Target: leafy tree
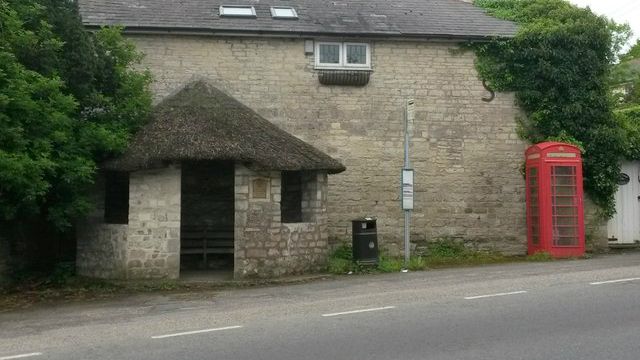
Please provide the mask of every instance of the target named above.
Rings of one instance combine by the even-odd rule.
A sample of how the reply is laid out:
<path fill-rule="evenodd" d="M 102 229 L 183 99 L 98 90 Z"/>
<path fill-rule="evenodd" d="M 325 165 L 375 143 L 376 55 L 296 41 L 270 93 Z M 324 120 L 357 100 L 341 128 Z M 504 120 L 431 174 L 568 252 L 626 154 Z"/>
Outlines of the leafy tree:
<path fill-rule="evenodd" d="M 634 46 L 630 48 L 628 52 L 624 54 L 620 57 L 620 62 L 614 66 L 611 76 L 611 86 L 615 99 L 617 108 L 625 108 L 640 105 L 640 40 L 638 40 Z"/>
<path fill-rule="evenodd" d="M 78 15 L 76 2 L 67 0 L 0 0 L 0 228 L 32 218 L 43 218 L 60 230 L 68 226 L 74 217 L 83 213 L 90 207 L 85 191 L 93 180 L 97 162 L 123 150 L 130 135 L 140 127 L 151 106 L 150 81 L 150 73 L 136 71 L 134 67 L 142 58 L 133 45 L 122 37 L 119 28 L 105 28 L 95 33 L 85 31 Z"/>
<path fill-rule="evenodd" d="M 615 113 L 617 119 L 625 131 L 626 136 L 625 150 L 626 148 L 625 157 L 629 159 L 640 159 L 640 103 L 636 103 L 635 105 L 616 110 Z"/>
<path fill-rule="evenodd" d="M 629 61 L 631 60 L 640 59 L 640 39 L 638 39 L 634 45 L 630 48 L 628 52 L 624 54 L 620 57 L 620 61 L 623 62 Z"/>
<path fill-rule="evenodd" d="M 628 159 L 640 159 L 640 39 L 629 51 L 620 57 L 620 62 L 614 66 L 613 72 L 611 78 L 611 86 L 616 107 L 615 114 L 618 121 L 625 130 L 626 137 L 625 154 Z"/>
<path fill-rule="evenodd" d="M 616 59 L 616 54 L 631 34 L 627 25 L 619 26 L 606 18 L 593 14 L 590 10 L 576 7 L 563 0 L 476 0 L 475 4 L 484 8 L 493 15 L 516 22 L 520 26 L 516 36 L 509 40 L 496 40 L 486 44 L 474 45 L 478 56 L 477 67 L 481 75 L 497 90 L 514 91 L 518 103 L 526 115 L 521 121 L 523 138 L 533 143 L 560 138 L 579 144 L 584 150 L 585 189 L 608 216 L 614 213 L 613 197 L 617 189 L 616 181 L 619 171 L 619 159 L 625 152 L 625 131 L 613 115 L 608 84 L 611 65 Z"/>

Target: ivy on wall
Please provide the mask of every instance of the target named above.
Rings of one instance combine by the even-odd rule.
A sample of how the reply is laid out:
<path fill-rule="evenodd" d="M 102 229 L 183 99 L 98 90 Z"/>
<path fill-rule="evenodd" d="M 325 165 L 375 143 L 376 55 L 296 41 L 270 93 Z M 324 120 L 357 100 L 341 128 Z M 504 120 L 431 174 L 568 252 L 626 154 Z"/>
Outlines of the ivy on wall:
<path fill-rule="evenodd" d="M 476 65 L 480 74 L 496 91 L 514 91 L 518 104 L 526 116 L 520 120 L 520 136 L 532 143 L 550 140 L 559 140 L 577 144 L 583 149 L 585 188 L 594 202 L 602 208 L 604 215 L 611 216 L 614 212 L 614 199 L 619 171 L 619 161 L 627 151 L 627 145 L 625 130 L 613 115 L 613 103 L 609 95 L 608 78 L 616 54 L 631 35 L 628 26 L 618 25 L 603 17 L 593 14 L 590 10 L 576 7 L 563 0 L 475 0 L 475 4 L 485 9 L 494 16 L 516 22 L 520 28 L 513 39 L 499 39 L 486 43 L 472 45 L 478 57 Z"/>

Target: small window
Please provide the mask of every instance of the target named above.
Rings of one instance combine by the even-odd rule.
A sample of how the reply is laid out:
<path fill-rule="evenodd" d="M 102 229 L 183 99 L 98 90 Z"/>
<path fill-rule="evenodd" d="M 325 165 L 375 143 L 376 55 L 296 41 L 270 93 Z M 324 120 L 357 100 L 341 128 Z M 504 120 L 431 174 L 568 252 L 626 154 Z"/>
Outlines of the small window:
<path fill-rule="evenodd" d="M 333 43 L 323 43 L 319 45 L 319 65 L 340 65 L 340 49 L 342 45 Z"/>
<path fill-rule="evenodd" d="M 350 44 L 345 44 L 346 54 L 346 58 L 345 65 L 348 66 L 354 65 L 359 66 L 367 66 L 367 48 L 366 44 Z"/>
<path fill-rule="evenodd" d="M 281 223 L 297 223 L 302 222 L 302 174 L 298 171 L 282 171 L 281 198 Z"/>
<path fill-rule="evenodd" d="M 368 43 L 346 43 L 324 42 L 318 42 L 316 49 L 316 68 L 323 68 L 338 69 L 343 68 L 370 69 L 370 48 Z"/>
<path fill-rule="evenodd" d="M 297 19 L 298 17 L 296 12 L 294 8 L 293 7 L 283 6 L 274 6 L 276 7 L 271 7 L 271 14 L 273 18 L 290 19 Z"/>
<path fill-rule="evenodd" d="M 256 17 L 255 9 L 253 6 L 237 5 L 221 5 L 219 10 L 220 16 L 239 17 Z"/>
<path fill-rule="evenodd" d="M 129 206 L 129 173 L 125 172 L 114 172 L 116 171 L 106 173 L 105 182 L 105 190 L 104 215 L 105 223 L 110 224 L 128 224 Z"/>

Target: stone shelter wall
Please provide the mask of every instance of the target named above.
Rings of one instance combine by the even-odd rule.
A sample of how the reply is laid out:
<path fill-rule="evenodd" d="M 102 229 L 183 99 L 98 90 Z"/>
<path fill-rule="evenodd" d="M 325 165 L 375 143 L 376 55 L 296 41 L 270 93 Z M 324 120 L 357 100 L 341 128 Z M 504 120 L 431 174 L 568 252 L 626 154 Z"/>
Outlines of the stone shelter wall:
<path fill-rule="evenodd" d="M 181 170 L 179 166 L 170 166 L 162 169 L 144 170 L 132 172 L 130 176 L 130 199 L 127 252 L 127 278 L 168 278 L 175 279 L 179 277 L 180 259 L 181 177 Z"/>
<path fill-rule="evenodd" d="M 327 195 L 327 174 L 323 172 L 310 172 L 304 174 L 305 181 L 302 194 L 302 209 L 304 222 L 287 224 L 281 221 L 280 205 L 281 197 L 281 171 L 255 171 L 236 163 L 235 186 L 235 253 L 234 272 L 236 277 L 269 277 L 313 271 L 320 271 L 325 268 L 328 250 L 327 213 L 326 205 Z M 253 189 L 255 181 L 267 182 L 268 191 L 264 192 Z"/>
<path fill-rule="evenodd" d="M 452 42 L 390 41 L 371 41 L 372 73 L 369 83 L 364 87 L 328 86 L 319 84 L 313 56 L 304 53 L 304 39 L 151 35 L 130 35 L 140 50 L 146 54 L 145 63 L 155 77 L 154 90 L 158 100 L 195 76 L 206 76 L 218 87 L 281 127 L 343 162 L 348 171 L 329 177 L 328 213 L 331 242 L 350 241 L 350 219 L 366 216 L 377 216 L 380 244 L 395 253 L 401 250 L 403 218 L 399 200 L 400 173 L 403 156 L 403 104 L 407 98 L 415 98 L 415 120 L 411 127 L 411 157 L 415 175 L 415 207 L 412 220 L 412 241 L 417 244 L 443 237 L 462 239 L 481 247 L 493 247 L 508 253 L 525 253 L 526 243 L 524 180 L 520 172 L 525 144 L 517 135 L 515 119 L 519 112 L 511 94 L 498 93 L 492 102 L 481 101 L 487 94 L 474 68 L 475 56 Z"/>
<path fill-rule="evenodd" d="M 79 275 L 97 278 L 126 278 L 126 250 L 128 230 L 128 224 L 106 224 L 104 220 L 105 180 L 103 175 L 99 174 L 92 192 L 94 207 L 93 211 L 82 221 L 77 224 L 76 229 L 77 248 L 76 257 L 76 268 Z"/>
<path fill-rule="evenodd" d="M 95 206 L 94 211 L 82 221 L 77 224 L 77 254 L 76 265 L 78 273 L 85 276 L 100 278 L 130 278 L 134 279 L 155 278 L 177 278 L 179 274 L 180 228 L 180 191 L 181 173 L 179 167 L 172 166 L 167 168 L 132 172 L 129 179 L 129 213 L 128 224 L 106 224 L 104 219 L 105 197 L 104 177 L 99 176 L 93 193 Z"/>

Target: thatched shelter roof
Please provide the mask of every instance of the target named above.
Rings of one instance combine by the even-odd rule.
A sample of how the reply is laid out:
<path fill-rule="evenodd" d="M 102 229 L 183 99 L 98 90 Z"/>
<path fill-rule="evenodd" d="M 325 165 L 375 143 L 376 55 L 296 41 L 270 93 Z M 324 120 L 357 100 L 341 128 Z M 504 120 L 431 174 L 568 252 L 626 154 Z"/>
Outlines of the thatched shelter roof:
<path fill-rule="evenodd" d="M 248 163 L 257 168 L 279 170 L 325 170 L 331 173 L 338 173 L 346 170 L 342 164 L 321 151 L 281 129 L 232 97 L 208 83 L 206 80 L 201 79 L 187 85 L 176 93 L 160 102 L 155 108 L 148 123 L 133 138 L 126 152 L 120 157 L 105 163 L 106 168 L 115 170 L 130 171 L 153 167 L 165 161 L 199 160 L 224 160 Z"/>

